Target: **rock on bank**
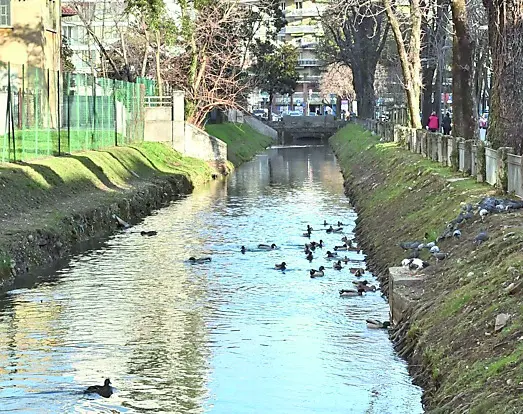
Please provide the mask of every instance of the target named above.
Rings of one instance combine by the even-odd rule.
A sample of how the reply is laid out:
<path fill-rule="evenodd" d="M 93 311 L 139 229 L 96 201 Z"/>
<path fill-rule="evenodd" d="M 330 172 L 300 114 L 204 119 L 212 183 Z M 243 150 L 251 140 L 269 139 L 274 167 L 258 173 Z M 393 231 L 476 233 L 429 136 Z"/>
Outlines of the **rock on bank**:
<path fill-rule="evenodd" d="M 428 413 L 523 413 L 523 320 L 521 312 L 523 261 L 523 229 L 521 212 L 488 216 L 482 221 L 478 215 L 461 226 L 461 239 L 449 239 L 440 243 L 441 250 L 449 254 L 445 260 L 438 262 L 425 250 L 421 256 L 431 264 L 423 272 L 424 278 L 407 299 L 410 308 L 392 335 L 399 353 L 409 361 L 411 373 L 425 391 L 423 400 Z M 492 194 L 492 188 L 455 174 L 446 168 L 400 148 L 395 143 L 380 143 L 378 138 L 351 124 L 332 137 L 330 143 L 336 153 L 346 181 L 346 190 L 358 213 L 357 231 L 359 240 L 369 257 L 369 263 L 384 285 L 388 286 L 389 268 L 399 266 L 406 253 L 397 245 L 403 241 L 417 240 L 434 239 L 443 231 L 447 223 L 457 216 L 463 203 L 477 203 L 481 197 Z M 495 328 L 496 317 L 501 314 L 511 315 L 508 322 L 499 332 Z M 488 231 L 489 241 L 478 245 L 472 241 L 480 231 Z"/>

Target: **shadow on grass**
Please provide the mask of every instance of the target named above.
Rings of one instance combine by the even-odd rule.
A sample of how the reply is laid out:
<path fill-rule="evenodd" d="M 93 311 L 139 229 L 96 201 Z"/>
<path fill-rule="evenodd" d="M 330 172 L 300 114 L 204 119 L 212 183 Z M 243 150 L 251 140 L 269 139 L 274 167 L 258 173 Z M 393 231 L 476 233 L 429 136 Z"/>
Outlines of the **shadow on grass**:
<path fill-rule="evenodd" d="M 49 185 L 53 187 L 58 186 L 64 184 L 63 179 L 51 168 L 47 166 L 39 164 L 32 163 L 20 162 L 19 165 L 29 168 L 33 170 L 42 176 Z"/>
<path fill-rule="evenodd" d="M 68 155 L 67 158 L 72 158 L 78 161 L 84 165 L 88 169 L 108 188 L 115 190 L 121 190 L 121 188 L 112 183 L 105 173 L 103 172 L 103 168 L 96 164 L 90 159 L 88 157 L 76 155 Z"/>
<path fill-rule="evenodd" d="M 157 172 L 161 172 L 159 169 L 151 159 L 143 152 L 138 148 L 137 147 L 133 147 L 131 148 L 135 150 L 139 153 L 147 160 L 149 161 L 152 166 Z"/>

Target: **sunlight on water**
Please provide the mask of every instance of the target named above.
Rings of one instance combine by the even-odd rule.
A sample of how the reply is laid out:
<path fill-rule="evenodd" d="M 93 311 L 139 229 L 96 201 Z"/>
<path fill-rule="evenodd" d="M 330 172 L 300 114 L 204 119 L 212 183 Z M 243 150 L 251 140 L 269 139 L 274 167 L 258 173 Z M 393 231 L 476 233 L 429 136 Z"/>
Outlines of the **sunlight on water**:
<path fill-rule="evenodd" d="M 412 385 L 404 362 L 396 356 L 385 332 L 366 328 L 365 318 L 388 319 L 388 305 L 378 292 L 359 297 L 339 298 L 338 289 L 351 287 L 354 278 L 346 268 L 336 272 L 324 256 L 327 249 L 340 244 L 341 234 L 326 234 L 322 220 L 346 222 L 344 233 L 352 232 L 356 215 L 342 192 L 342 179 L 333 154 L 325 147 L 280 147 L 267 151 L 229 177 L 227 184 L 219 182 L 177 202 L 146 219 L 141 225 L 115 236 L 99 248 L 74 258 L 62 269 L 50 275 L 42 275 L 33 283 L 16 286 L 0 298 L 0 412 L 68 413 L 139 412 L 184 413 L 336 413 L 415 414 L 423 412 L 420 401 L 421 389 Z M 312 264 L 305 260 L 303 244 L 309 240 L 301 235 L 309 223 L 314 229 L 312 240 L 324 239 L 328 247 L 315 252 Z M 109 400 L 82 394 L 87 385 L 100 384 L 108 376 L 116 389 Z M 254 248 L 259 243 L 277 243 L 278 250 L 241 253 L 240 247 Z M 192 266 L 185 261 L 190 256 L 212 256 L 212 263 Z M 310 279 L 308 269 L 326 266 L 325 278 Z M 158 230 L 158 237 L 144 238 L 138 233 L 143 229 Z M 274 264 L 284 261 L 289 265 L 284 273 L 273 269 Z M 363 260 L 365 256 L 349 252 L 352 261 Z M 364 277 L 375 284 L 375 280 L 368 272 Z"/>

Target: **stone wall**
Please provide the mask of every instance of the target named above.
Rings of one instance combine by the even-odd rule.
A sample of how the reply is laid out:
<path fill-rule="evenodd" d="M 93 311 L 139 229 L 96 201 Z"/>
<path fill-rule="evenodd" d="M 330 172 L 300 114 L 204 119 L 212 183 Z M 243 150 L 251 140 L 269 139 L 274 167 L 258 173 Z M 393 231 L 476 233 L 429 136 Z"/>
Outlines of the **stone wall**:
<path fill-rule="evenodd" d="M 258 119 L 252 116 L 244 116 L 243 121 L 256 131 L 262 134 L 270 137 L 277 141 L 278 137 L 278 132 Z"/>
<path fill-rule="evenodd" d="M 523 157 L 512 154 L 513 149 L 503 147 L 496 150 L 484 146 L 481 141 L 465 140 L 459 137 L 445 136 L 439 133 L 431 133 L 423 129 L 417 130 L 399 125 L 393 125 L 392 122 L 366 119 L 356 119 L 357 124 L 381 136 L 383 141 L 397 142 L 412 152 L 418 153 L 428 158 L 453 168 L 473 177 L 479 182 L 484 181 L 506 192 L 512 193 L 523 198 Z"/>
<path fill-rule="evenodd" d="M 185 148 L 184 155 L 190 156 L 208 161 L 214 161 L 219 164 L 225 163 L 227 160 L 227 144 L 217 138 L 198 128 L 191 124 L 186 123 L 185 128 Z"/>

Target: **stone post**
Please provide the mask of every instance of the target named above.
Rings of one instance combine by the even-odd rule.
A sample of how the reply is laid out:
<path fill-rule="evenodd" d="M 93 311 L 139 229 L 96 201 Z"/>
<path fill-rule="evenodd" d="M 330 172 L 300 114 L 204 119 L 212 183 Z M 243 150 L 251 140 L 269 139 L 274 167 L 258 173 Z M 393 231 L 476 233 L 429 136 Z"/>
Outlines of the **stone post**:
<path fill-rule="evenodd" d="M 477 146 L 476 141 L 474 141 L 471 147 L 471 173 L 470 171 L 471 176 L 475 178 L 477 175 Z"/>
<path fill-rule="evenodd" d="M 448 148 L 447 152 L 448 160 L 448 166 L 449 166 L 455 170 L 458 170 L 459 166 L 459 157 L 457 144 L 458 142 L 458 138 L 456 137 L 450 136 L 448 140 Z"/>
<path fill-rule="evenodd" d="M 463 149 L 464 147 L 463 156 L 464 157 L 463 164 L 463 172 L 468 175 L 472 174 L 471 173 L 472 148 L 473 140 L 466 140 L 464 141 L 463 142 Z"/>
<path fill-rule="evenodd" d="M 438 145 L 439 139 L 440 138 L 442 134 L 438 133 L 433 133 L 431 139 L 431 158 L 432 160 L 437 162 L 439 157 L 439 149 Z"/>
<path fill-rule="evenodd" d="M 476 180 L 479 182 L 484 182 L 486 174 L 485 147 L 483 141 L 478 141 L 476 145 Z"/>
<path fill-rule="evenodd" d="M 510 147 L 501 147 L 497 149 L 498 153 L 497 178 L 496 188 L 506 193 L 508 189 L 508 172 L 507 155 L 514 152 L 514 149 Z"/>
<path fill-rule="evenodd" d="M 438 148 L 438 162 L 444 165 L 447 165 L 448 156 L 447 155 L 447 141 L 448 137 L 443 135 L 444 134 L 438 134 L 437 142 Z"/>

